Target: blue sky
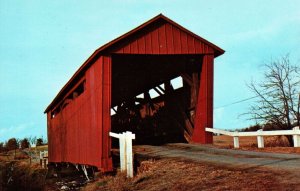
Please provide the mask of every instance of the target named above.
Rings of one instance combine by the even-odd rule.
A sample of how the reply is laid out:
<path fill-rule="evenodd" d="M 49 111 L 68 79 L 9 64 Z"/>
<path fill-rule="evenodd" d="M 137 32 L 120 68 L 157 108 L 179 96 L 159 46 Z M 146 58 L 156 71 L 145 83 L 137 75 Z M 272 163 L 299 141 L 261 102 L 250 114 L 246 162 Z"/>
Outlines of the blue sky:
<path fill-rule="evenodd" d="M 255 0 L 247 1 L 233 0 L 219 1 L 215 0 L 207 1 L 202 0 L 192 1 L 157 1 L 149 0 L 99 1 L 93 0 L 80 1 L 46 0 L 42 1 L 22 0 L 0 0 L 0 131 L 0 141 L 4 141 L 11 137 L 42 136 L 46 137 L 46 116 L 42 113 L 62 87 L 86 59 L 100 46 L 161 13 L 204 38 L 223 48 L 227 52 L 215 60 L 215 71 L 214 124 L 215 128 L 226 129 L 242 128 L 254 123 L 238 116 L 246 111 L 253 100 L 225 107 L 221 106 L 253 96 L 245 84 L 252 79 L 259 81 L 263 71 L 262 64 L 285 55 L 289 52 L 292 63 L 300 64 L 300 0 Z"/>

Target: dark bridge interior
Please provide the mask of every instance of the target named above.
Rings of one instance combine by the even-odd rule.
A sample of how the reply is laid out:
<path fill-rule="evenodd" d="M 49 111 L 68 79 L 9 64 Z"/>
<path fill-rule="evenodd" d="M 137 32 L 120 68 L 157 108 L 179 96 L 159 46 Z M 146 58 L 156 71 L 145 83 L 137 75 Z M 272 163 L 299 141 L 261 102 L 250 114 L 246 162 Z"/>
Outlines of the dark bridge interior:
<path fill-rule="evenodd" d="M 116 54 L 112 56 L 112 132 L 118 132 L 131 131 L 136 134 L 136 139 L 133 144 L 152 144 L 156 145 L 173 142 L 190 142 L 193 131 L 195 108 L 199 86 L 199 81 L 202 61 L 203 57 L 200 55 L 148 55 Z M 177 77 L 181 77 L 183 86 L 175 90 L 171 80 Z M 154 94 L 159 95 L 154 98 Z M 117 144 L 113 142 L 113 146 Z"/>

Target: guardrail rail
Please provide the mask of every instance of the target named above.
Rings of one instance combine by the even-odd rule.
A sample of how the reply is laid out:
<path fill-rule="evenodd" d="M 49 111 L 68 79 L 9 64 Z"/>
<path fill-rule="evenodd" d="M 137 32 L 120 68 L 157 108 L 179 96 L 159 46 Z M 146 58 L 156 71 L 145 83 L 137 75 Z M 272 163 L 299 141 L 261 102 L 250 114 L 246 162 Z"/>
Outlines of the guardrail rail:
<path fill-rule="evenodd" d="M 259 148 L 264 148 L 264 136 L 269 136 L 288 135 L 293 135 L 294 147 L 300 147 L 300 133 L 299 126 L 296 127 L 295 127 L 291 130 L 280 130 L 268 131 L 264 131 L 261 129 L 255 132 L 236 132 L 238 131 L 232 132 L 218 129 L 210 128 L 206 128 L 204 129 L 208 132 L 219 134 L 221 134 L 234 137 L 233 138 L 234 144 L 234 148 L 239 148 L 239 137 L 246 136 L 256 136 L 257 138 L 258 149 Z"/>

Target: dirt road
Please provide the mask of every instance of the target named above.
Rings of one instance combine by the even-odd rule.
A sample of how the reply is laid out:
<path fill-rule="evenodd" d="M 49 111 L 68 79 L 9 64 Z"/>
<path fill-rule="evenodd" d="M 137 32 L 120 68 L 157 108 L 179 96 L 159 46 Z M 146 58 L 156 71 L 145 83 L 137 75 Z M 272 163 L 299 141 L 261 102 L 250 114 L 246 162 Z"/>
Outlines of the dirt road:
<path fill-rule="evenodd" d="M 133 147 L 137 157 L 154 158 L 176 158 L 186 160 L 190 160 L 196 162 L 201 162 L 212 163 L 218 165 L 225 165 L 229 167 L 240 168 L 245 169 L 249 168 L 262 167 L 270 168 L 274 170 L 281 170 L 290 171 L 296 173 L 300 173 L 300 155 L 296 154 L 285 154 L 267 153 L 250 151 L 246 151 L 227 149 L 221 149 L 210 146 L 188 144 L 180 143 L 170 144 L 163 146 L 148 146 L 150 145 L 137 146 Z"/>

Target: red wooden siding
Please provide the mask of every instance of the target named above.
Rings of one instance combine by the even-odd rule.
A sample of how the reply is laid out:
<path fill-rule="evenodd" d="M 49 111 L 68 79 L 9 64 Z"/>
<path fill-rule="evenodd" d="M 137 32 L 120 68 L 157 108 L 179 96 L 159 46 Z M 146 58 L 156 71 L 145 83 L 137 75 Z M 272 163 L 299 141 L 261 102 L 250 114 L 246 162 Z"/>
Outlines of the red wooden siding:
<path fill-rule="evenodd" d="M 157 26 L 147 29 L 146 33 L 142 35 L 138 35 L 131 37 L 125 45 L 123 44 L 114 51 L 114 53 L 131 54 L 214 54 L 214 50 L 207 44 L 192 36 L 186 32 L 181 30 L 177 27 L 167 22 L 163 22 Z"/>
<path fill-rule="evenodd" d="M 196 109 L 196 114 L 193 135 L 192 139 L 194 142 L 201 143 L 212 143 L 212 134 L 205 131 L 205 127 L 213 127 L 213 73 L 214 55 L 205 55 L 203 59 L 202 67 L 201 71 L 200 80 L 200 84 L 199 88 L 198 99 Z"/>
<path fill-rule="evenodd" d="M 86 89 L 81 95 L 73 100 L 51 120 L 50 112 L 48 115 L 48 121 L 49 125 L 48 129 L 49 149 L 49 161 L 54 162 L 70 162 L 76 164 L 83 164 L 95 166 L 104 171 L 108 171 L 112 169 L 112 165 L 107 145 L 110 145 L 109 137 L 107 136 L 110 129 L 110 97 L 111 92 L 110 87 L 111 61 L 110 57 L 102 56 L 90 67 L 85 76 L 86 84 Z"/>

